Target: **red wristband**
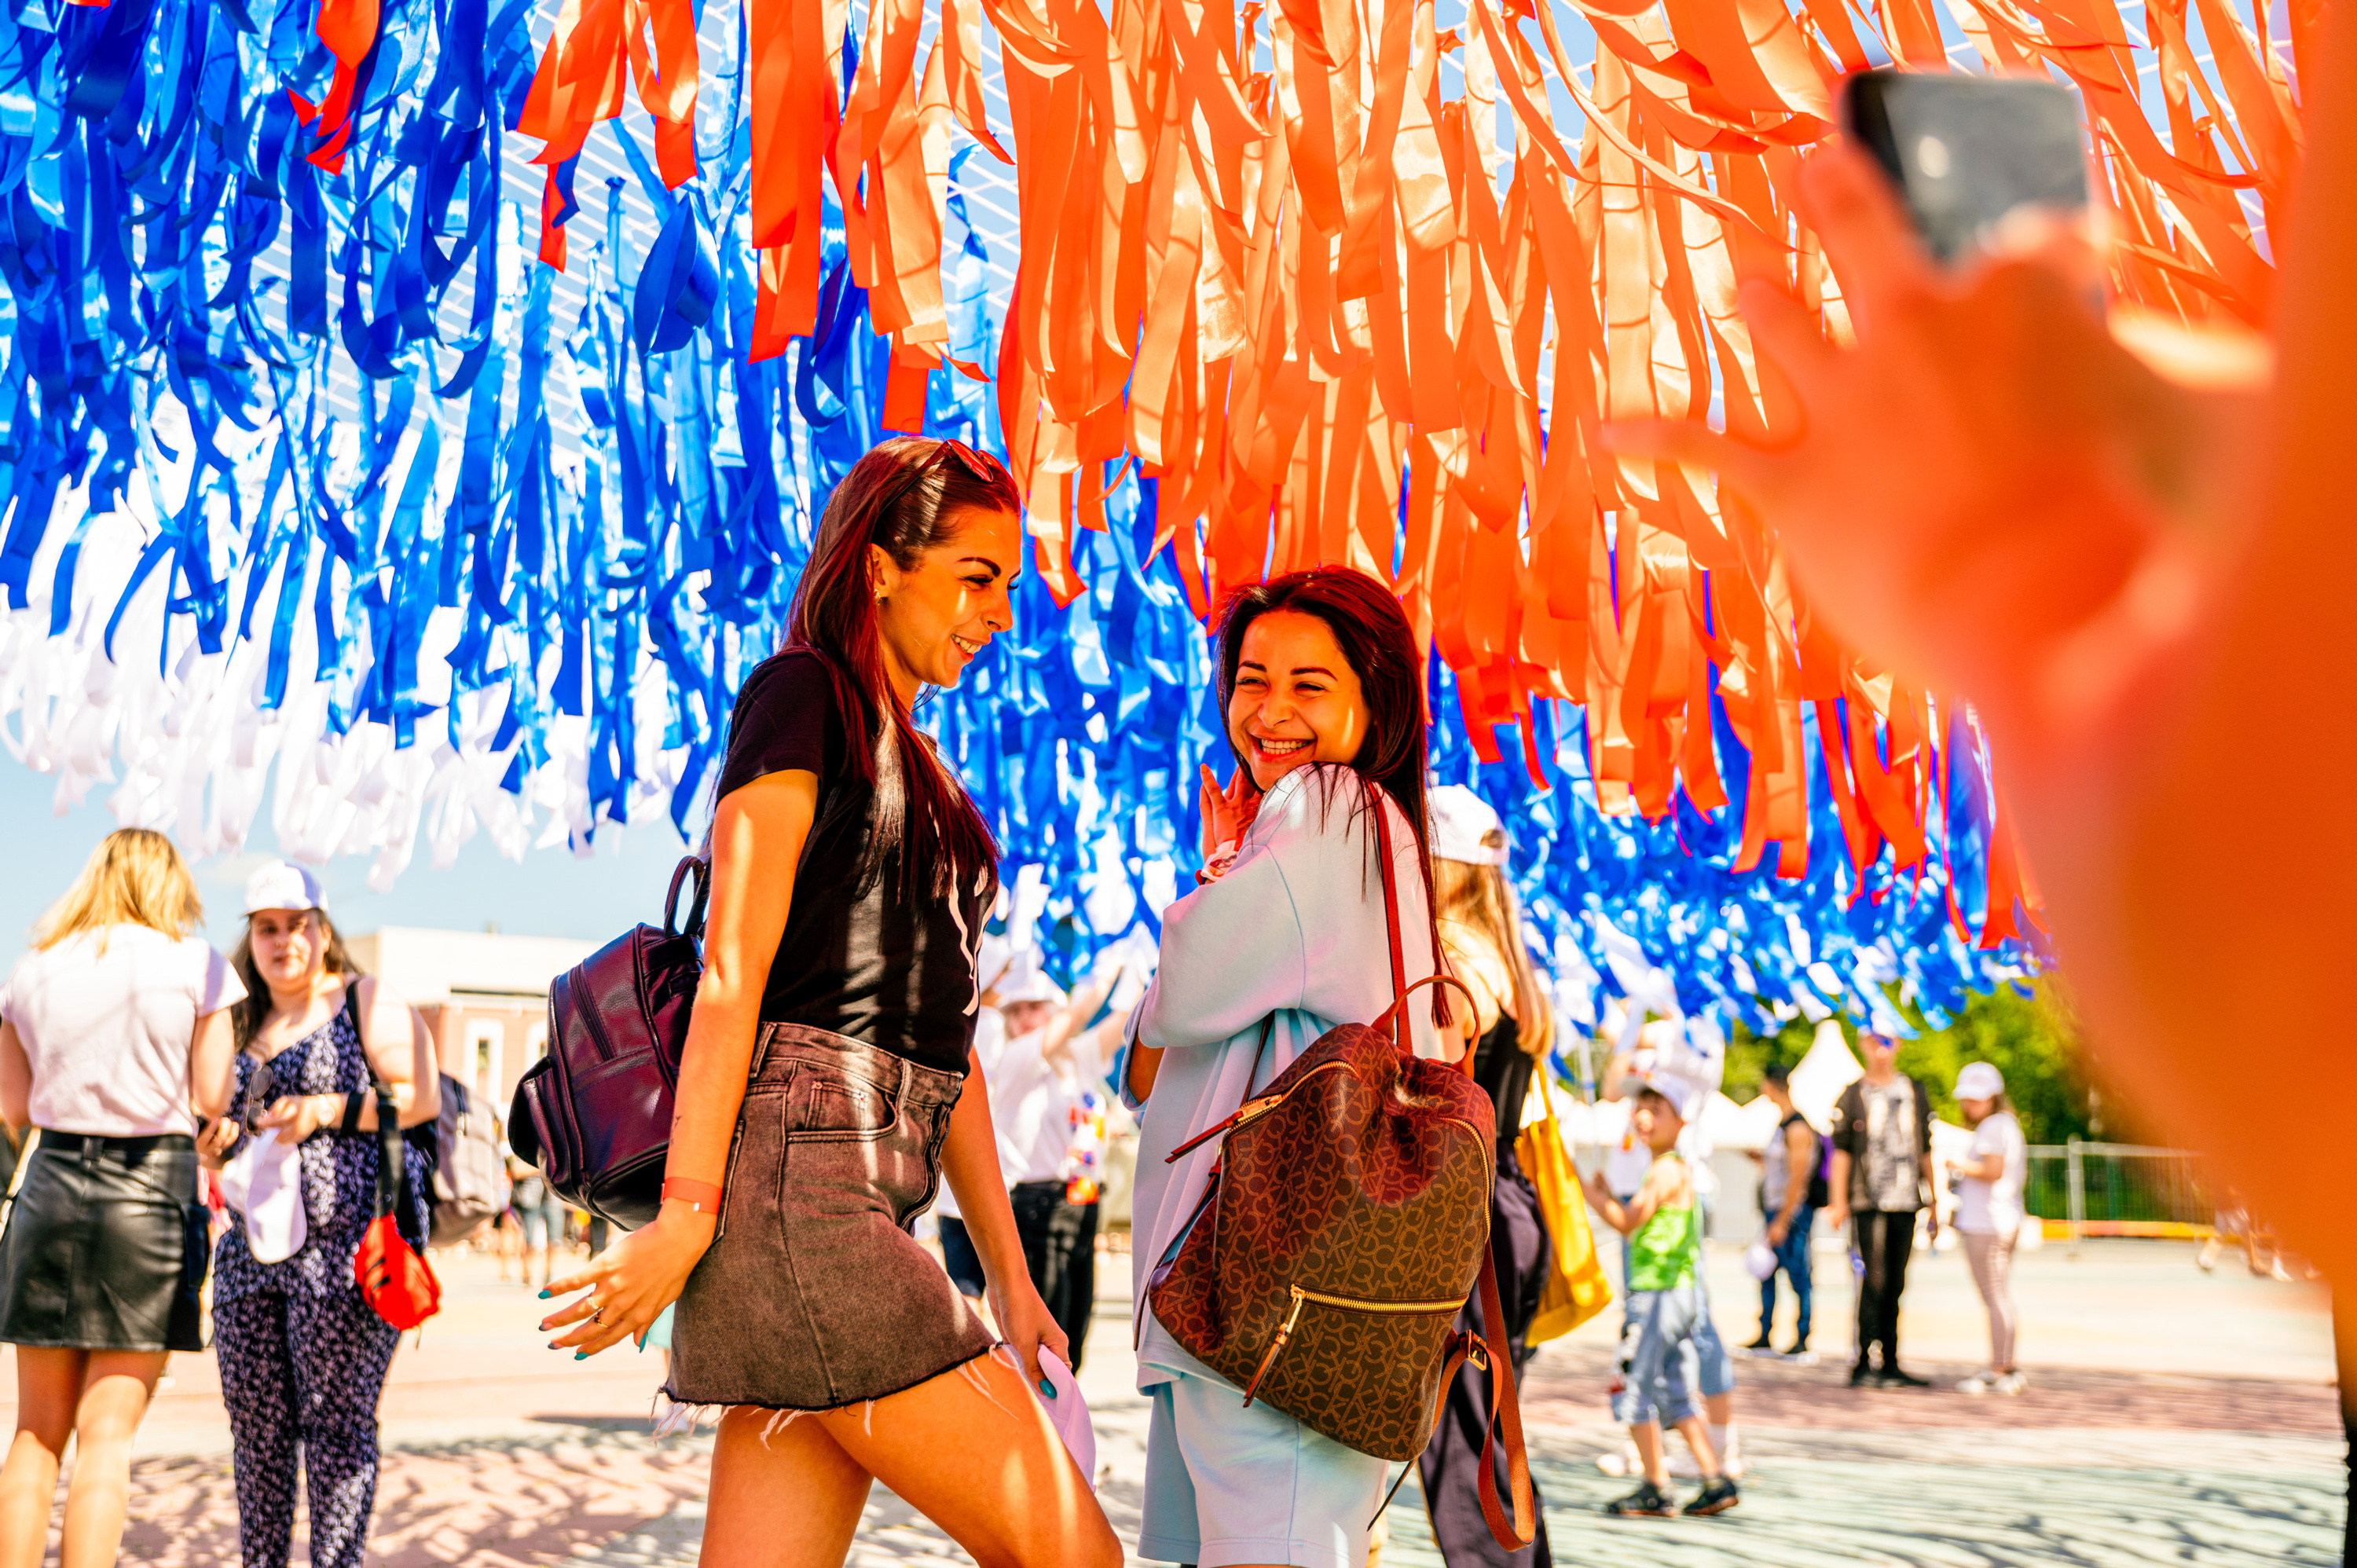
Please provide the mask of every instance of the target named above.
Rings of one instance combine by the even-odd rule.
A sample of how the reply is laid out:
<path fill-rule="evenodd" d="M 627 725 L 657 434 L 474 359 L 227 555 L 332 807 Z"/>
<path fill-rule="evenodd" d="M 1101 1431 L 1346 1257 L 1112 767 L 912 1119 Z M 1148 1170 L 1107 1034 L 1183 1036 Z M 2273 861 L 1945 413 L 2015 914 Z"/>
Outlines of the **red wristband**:
<path fill-rule="evenodd" d="M 662 1186 L 661 1197 L 666 1201 L 676 1199 L 684 1203 L 698 1212 L 717 1214 L 722 1207 L 723 1189 L 716 1185 L 683 1178 L 666 1178 Z"/>

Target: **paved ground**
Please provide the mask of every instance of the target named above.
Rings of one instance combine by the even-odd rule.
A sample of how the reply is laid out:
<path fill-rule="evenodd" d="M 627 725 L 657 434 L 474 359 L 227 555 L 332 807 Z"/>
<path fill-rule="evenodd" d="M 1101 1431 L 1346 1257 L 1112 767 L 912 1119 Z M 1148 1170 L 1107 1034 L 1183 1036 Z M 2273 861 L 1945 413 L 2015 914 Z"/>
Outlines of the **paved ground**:
<path fill-rule="evenodd" d="M 1593 1325 L 1540 1355 L 1524 1394 L 1537 1473 L 1558 1562 L 1659 1565 L 1825 1563 L 2325 1564 L 2337 1562 L 2344 1477 L 2321 1291 L 2197 1271 L 2181 1243 L 2109 1242 L 2022 1255 L 2016 1266 L 2034 1390 L 2018 1401 L 1972 1400 L 1948 1392 L 1855 1394 L 1841 1385 L 1848 1284 L 1839 1254 L 1821 1258 L 1820 1366 L 1745 1362 L 1738 1412 L 1751 1472 L 1741 1509 L 1717 1521 L 1606 1521 L 1595 1509 L 1626 1485 L 1598 1473 L 1593 1459 L 1619 1441 L 1601 1402 L 1610 1326 Z M 650 1437 L 645 1415 L 659 1373 L 653 1359 L 607 1356 L 581 1365 L 543 1349 L 531 1293 L 497 1282 L 487 1258 L 441 1257 L 447 1309 L 399 1359 L 383 1411 L 388 1449 L 374 1546 L 388 1565 L 684 1564 L 694 1562 L 706 1442 Z M 211 1358 L 182 1357 L 143 1434 L 127 1559 L 163 1565 L 235 1563 L 235 1515 Z M 1143 1444 L 1143 1406 L 1128 1387 L 1125 1266 L 1114 1266 L 1085 1380 L 1106 1468 L 1100 1494 L 1118 1530 L 1134 1532 Z M 1959 1377 L 1981 1348 L 1979 1311 L 1958 1256 L 1921 1263 L 1910 1288 L 1904 1340 L 1919 1370 Z M 897 1500 L 879 1493 L 854 1553 L 857 1565 L 965 1563 L 968 1560 Z M 1720 1321 L 1732 1344 L 1750 1337 L 1757 1294 L 1727 1249 L 1712 1258 Z M 1426 1568 L 1437 1563 L 1413 1481 L 1394 1507 L 1385 1563 Z"/>

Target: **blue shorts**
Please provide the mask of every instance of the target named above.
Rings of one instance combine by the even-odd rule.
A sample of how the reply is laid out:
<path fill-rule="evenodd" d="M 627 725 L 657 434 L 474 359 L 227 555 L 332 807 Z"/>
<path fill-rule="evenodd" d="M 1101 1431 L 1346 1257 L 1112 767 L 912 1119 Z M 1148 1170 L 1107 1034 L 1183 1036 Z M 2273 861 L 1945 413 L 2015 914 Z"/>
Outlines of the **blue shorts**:
<path fill-rule="evenodd" d="M 1287 1564 L 1304 1568 L 1364 1568 L 1370 1527 L 1390 1477 L 1387 1463 L 1340 1444 L 1263 1402 L 1244 1408 L 1241 1391 L 1222 1378 L 1165 1371 L 1169 1380 L 1146 1390 L 1151 1401 L 1139 1552 L 1141 1558 L 1216 1568 L 1243 1564 Z"/>
<path fill-rule="evenodd" d="M 1706 1399 L 1732 1393 L 1736 1384 L 1731 1358 L 1717 1327 L 1711 1312 L 1707 1290 L 1697 1276 L 1695 1287 L 1700 1296 L 1700 1308 L 1691 1337 L 1682 1350 L 1687 1380 Z"/>
<path fill-rule="evenodd" d="M 1681 1348 L 1682 1369 L 1689 1387 L 1696 1388 L 1704 1397 L 1714 1398 L 1732 1393 L 1737 1384 L 1731 1358 L 1716 1326 L 1709 1305 L 1706 1282 L 1698 1271 L 1693 1283 L 1700 1296 L 1701 1305 L 1694 1335 Z M 1629 1237 L 1620 1237 L 1623 1271 L 1624 1333 L 1633 1317 L 1640 1294 L 1624 1288 L 1631 1266 L 1632 1250 Z M 1620 1198 L 1624 1204 L 1631 1200 L 1632 1195 Z"/>
<path fill-rule="evenodd" d="M 1697 1323 L 1708 1321 L 1699 1288 L 1690 1280 L 1667 1291 L 1631 1292 L 1627 1298 L 1628 1315 L 1618 1358 L 1620 1385 L 1611 1399 L 1613 1418 L 1625 1426 L 1652 1423 L 1673 1425 L 1697 1413 L 1688 1363 Z"/>

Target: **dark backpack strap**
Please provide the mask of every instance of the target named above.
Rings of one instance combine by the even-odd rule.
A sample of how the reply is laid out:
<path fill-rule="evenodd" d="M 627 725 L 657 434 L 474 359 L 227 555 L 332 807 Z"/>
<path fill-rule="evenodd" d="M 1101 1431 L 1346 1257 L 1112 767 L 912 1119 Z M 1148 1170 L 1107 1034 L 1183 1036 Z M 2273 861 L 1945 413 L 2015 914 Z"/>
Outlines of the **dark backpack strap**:
<path fill-rule="evenodd" d="M 399 1106 L 391 1084 L 376 1072 L 368 1053 L 365 1032 L 357 997 L 359 976 L 347 982 L 343 1011 L 350 1021 L 360 1049 L 362 1068 L 376 1099 L 379 1126 L 375 1131 L 382 1153 L 374 1213 L 380 1217 L 395 1214 L 407 1183 L 407 1169 L 404 1153 L 407 1141 L 399 1121 Z"/>

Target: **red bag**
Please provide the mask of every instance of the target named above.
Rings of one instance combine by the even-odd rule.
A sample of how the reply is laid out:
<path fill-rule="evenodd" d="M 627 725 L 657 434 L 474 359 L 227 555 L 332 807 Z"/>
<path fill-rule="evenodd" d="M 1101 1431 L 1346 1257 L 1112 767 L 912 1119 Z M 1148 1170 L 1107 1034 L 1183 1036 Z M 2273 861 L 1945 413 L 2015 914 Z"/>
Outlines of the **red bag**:
<path fill-rule="evenodd" d="M 431 1268 L 399 1232 L 391 1214 L 382 1214 L 371 1220 L 359 1246 L 355 1262 L 356 1281 L 365 1299 L 378 1316 L 398 1330 L 411 1329 L 439 1311 L 440 1288 Z"/>
<path fill-rule="evenodd" d="M 355 1257 L 355 1283 L 372 1311 L 398 1331 L 414 1328 L 439 1311 L 440 1286 L 432 1270 L 398 1230 L 393 1214 L 406 1185 L 405 1142 L 399 1125 L 398 1109 L 389 1085 L 380 1080 L 375 1085 L 382 1159 L 378 1182 L 376 1215 L 364 1232 Z"/>

